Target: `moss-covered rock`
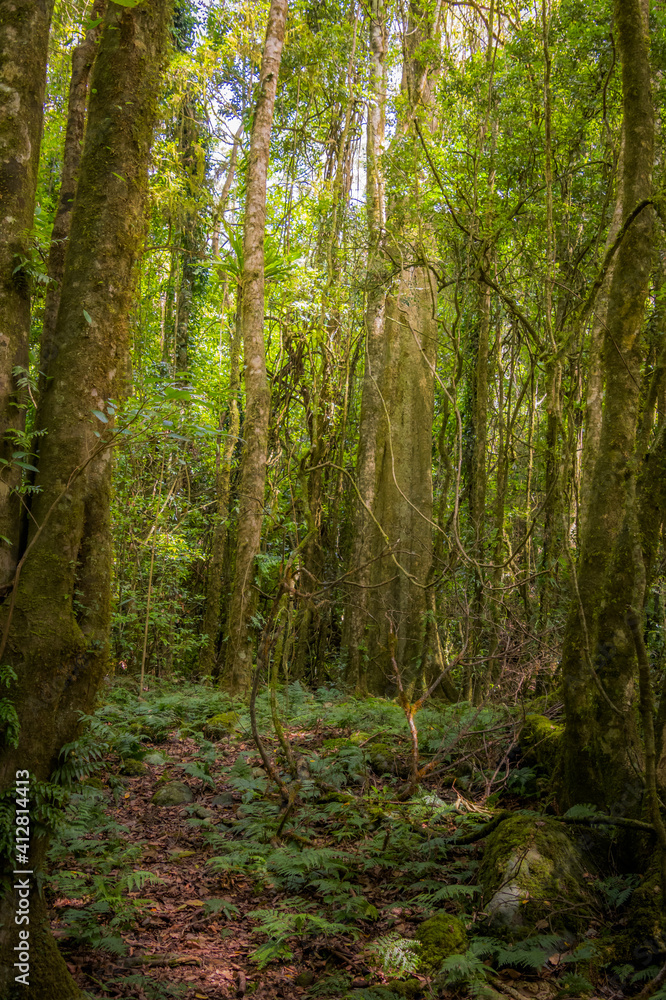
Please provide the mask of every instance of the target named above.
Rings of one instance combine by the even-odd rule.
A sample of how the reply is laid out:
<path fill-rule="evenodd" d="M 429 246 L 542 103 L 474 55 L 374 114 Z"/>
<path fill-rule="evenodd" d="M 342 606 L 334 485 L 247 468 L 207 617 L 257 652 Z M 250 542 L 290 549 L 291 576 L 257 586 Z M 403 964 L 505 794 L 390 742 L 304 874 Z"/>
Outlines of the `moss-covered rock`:
<path fill-rule="evenodd" d="M 523 761 L 528 765 L 536 767 L 545 774 L 551 775 L 555 770 L 564 731 L 564 726 L 553 722 L 543 715 L 530 714 L 526 716 L 520 735 L 519 745 Z"/>
<path fill-rule="evenodd" d="M 152 797 L 151 801 L 153 804 L 165 807 L 184 805 L 193 802 L 194 798 L 193 792 L 185 783 L 178 781 L 171 781 L 156 790 Z"/>
<path fill-rule="evenodd" d="M 436 914 L 421 924 L 416 931 L 415 938 L 422 944 L 419 953 L 419 966 L 425 973 L 435 973 L 439 970 L 443 961 L 451 955 L 465 952 L 467 947 L 467 935 L 464 925 L 460 919 L 444 912 Z"/>
<path fill-rule="evenodd" d="M 106 786 L 102 780 L 103 779 L 93 776 L 85 779 L 82 783 L 97 790 L 104 791 L 106 790 Z"/>
<path fill-rule="evenodd" d="M 578 904 L 589 902 L 583 876 L 584 866 L 579 853 L 558 821 L 519 815 L 504 820 L 488 838 L 479 876 L 490 921 L 495 927 L 511 930 L 534 924 L 549 917 L 555 930 L 577 929 L 581 918 Z M 562 900 L 567 900 L 567 906 L 562 906 Z"/>
<path fill-rule="evenodd" d="M 422 996 L 423 985 L 418 979 L 409 979 L 407 980 L 391 980 L 386 984 L 374 987 L 372 991 L 380 996 L 393 997 L 397 996 L 409 1000 Z"/>
<path fill-rule="evenodd" d="M 203 731 L 206 738 L 212 741 L 218 741 L 231 734 L 236 729 L 239 719 L 238 713 L 232 711 L 217 714 L 207 719 Z"/>
<path fill-rule="evenodd" d="M 123 761 L 120 771 L 122 775 L 131 777 L 140 776 L 146 773 L 147 769 L 142 760 L 133 758 L 128 758 Z"/>

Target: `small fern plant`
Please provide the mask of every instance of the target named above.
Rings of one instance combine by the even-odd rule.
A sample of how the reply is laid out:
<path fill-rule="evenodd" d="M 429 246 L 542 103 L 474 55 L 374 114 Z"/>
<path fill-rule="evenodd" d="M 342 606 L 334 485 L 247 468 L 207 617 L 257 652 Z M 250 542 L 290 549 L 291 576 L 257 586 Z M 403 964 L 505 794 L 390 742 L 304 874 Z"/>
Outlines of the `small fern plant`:
<path fill-rule="evenodd" d="M 378 938 L 369 945 L 367 951 L 373 963 L 379 965 L 386 974 L 392 976 L 402 976 L 411 975 L 418 971 L 419 963 L 418 949 L 422 946 L 419 941 L 402 937 L 396 931 Z"/>
<path fill-rule="evenodd" d="M 0 734 L 5 744 L 14 747 L 18 747 L 19 722 L 16 710 L 12 701 L 6 697 L 0 697 Z M 0 685 L 8 688 L 17 680 L 17 676 L 13 668 L 9 664 L 0 665 Z"/>

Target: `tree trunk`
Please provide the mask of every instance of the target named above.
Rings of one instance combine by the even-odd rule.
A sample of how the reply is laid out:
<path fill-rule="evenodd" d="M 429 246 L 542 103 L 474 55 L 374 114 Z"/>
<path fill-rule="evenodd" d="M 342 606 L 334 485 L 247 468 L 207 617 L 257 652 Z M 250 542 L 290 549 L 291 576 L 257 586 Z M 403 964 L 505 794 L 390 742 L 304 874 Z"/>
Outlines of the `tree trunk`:
<path fill-rule="evenodd" d="M 642 596 L 635 593 L 637 581 L 632 558 L 625 556 L 632 543 L 630 530 L 625 530 L 633 481 L 642 351 L 640 336 L 651 265 L 652 209 L 647 206 L 633 220 L 617 252 L 609 295 L 603 356 L 606 386 L 601 430 L 574 596 L 566 630 L 562 660 L 566 722 L 563 765 L 563 803 L 590 802 L 625 813 L 636 808 L 641 792 L 632 757 L 634 739 L 632 705 L 635 693 L 635 657 L 631 633 L 625 621 L 629 606 L 642 607 Z M 640 0 L 615 0 L 615 20 L 621 57 L 625 140 L 622 182 L 623 217 L 651 196 L 654 136 L 647 23 Z"/>
<path fill-rule="evenodd" d="M 89 79 L 101 30 L 101 22 L 88 30 L 84 39 L 72 52 L 72 66 L 69 90 L 67 119 L 60 190 L 52 232 L 48 266 L 49 283 L 46 294 L 40 354 L 39 388 L 42 392 L 45 386 L 50 362 L 56 349 L 54 338 L 64 270 L 66 252 L 71 224 L 79 168 L 84 137 Z M 90 13 L 90 19 L 94 22 L 101 18 L 106 6 L 106 0 L 95 0 Z"/>
<path fill-rule="evenodd" d="M 385 194 L 381 160 L 385 129 L 385 82 L 386 26 L 383 0 L 372 0 L 369 28 L 370 70 L 370 95 L 367 125 L 367 182 L 366 195 L 369 241 L 365 319 L 365 370 L 362 392 L 359 441 L 356 474 L 357 489 L 362 502 L 357 501 L 355 507 L 352 564 L 356 569 L 345 612 L 343 644 L 347 652 L 346 679 L 353 687 L 360 690 L 365 686 L 365 666 L 366 662 L 364 636 L 371 569 L 370 560 L 378 543 L 375 527 L 368 513 L 373 508 L 376 488 L 376 467 L 377 443 L 382 413 L 377 384 L 382 372 L 386 298 L 383 283 L 383 260 L 380 249 L 385 225 Z"/>
<path fill-rule="evenodd" d="M 207 576 L 206 601 L 201 634 L 206 637 L 206 644 L 202 647 L 199 659 L 199 669 L 204 676 L 212 673 L 215 667 L 218 651 L 223 573 L 227 535 L 227 524 L 232 463 L 240 428 L 240 413 L 238 396 L 240 385 L 240 304 L 240 300 L 230 340 L 229 415 L 229 422 L 223 448 L 218 454 L 219 465 L 216 476 L 216 514 L 213 533 L 212 547 Z"/>
<path fill-rule="evenodd" d="M 16 490 L 21 480 L 21 467 L 12 464 L 12 454 L 17 448 L 16 435 L 24 432 L 26 411 L 17 405 L 20 401 L 13 372 L 16 366 L 27 369 L 30 322 L 30 234 L 33 222 L 43 120 L 47 55 L 53 0 L 0 0 L 0 199 L 2 206 L 2 225 L 0 232 L 0 588 L 6 587 L 13 577 L 18 559 L 20 520 L 20 502 Z"/>
<path fill-rule="evenodd" d="M 12 794 L 17 769 L 29 771 L 31 783 L 47 781 L 63 744 L 76 738 L 81 712 L 90 712 L 106 667 L 110 602 L 111 550 L 109 510 L 112 414 L 105 425 L 90 412 L 106 410 L 106 401 L 120 393 L 127 366 L 134 263 L 143 233 L 148 157 L 169 6 L 157 0 L 147 0 L 130 10 L 112 4 L 106 15 L 92 78 L 90 108 L 67 253 L 49 381 L 39 403 L 38 423 L 49 431 L 42 440 L 29 537 L 12 594 L 3 609 L 2 661 L 15 669 L 18 679 L 8 692 L 20 721 L 17 747 L 6 741 L 0 760 L 0 792 Z M 32 839 L 29 853 L 32 962 L 29 987 L 14 984 L 13 956 L 19 928 L 12 922 L 16 899 L 11 887 L 0 903 L 0 995 L 35 1000 L 69 1000 L 80 995 L 49 935 L 39 886 L 45 851 L 44 841 Z M 4 886 L 14 885 L 12 870 L 21 866 L 13 854 L 3 859 Z"/>
<path fill-rule="evenodd" d="M 383 134 L 384 102 L 384 5 L 373 4 L 370 27 L 373 97 L 368 120 L 368 153 L 369 287 L 366 311 L 366 363 L 361 414 L 357 485 L 361 501 L 356 518 L 354 556 L 362 598 L 352 593 L 350 623 L 345 642 L 349 651 L 348 677 L 357 687 L 383 693 L 395 684 L 393 660 L 406 682 L 414 681 L 423 657 L 424 616 L 429 603 L 424 587 L 432 561 L 432 431 L 436 345 L 436 290 L 430 271 L 419 263 L 404 260 L 404 228 L 415 212 L 401 192 L 395 197 L 383 235 L 384 195 L 379 165 Z M 405 39 L 402 88 L 406 98 L 406 108 L 395 141 L 417 188 L 420 156 L 412 122 L 423 106 L 430 115 L 433 37 L 436 33 L 431 10 L 412 0 Z M 385 294 L 383 270 L 400 261 L 389 291 Z"/>
<path fill-rule="evenodd" d="M 269 13 L 266 38 L 260 74 L 259 90 L 251 136 L 246 192 L 244 227 L 241 322 L 244 352 L 246 411 L 243 429 L 244 445 L 239 489 L 240 501 L 235 569 L 230 608 L 224 683 L 234 692 L 249 691 L 252 662 L 251 641 L 248 632 L 255 558 L 259 550 L 263 517 L 270 401 L 270 390 L 266 370 L 264 335 L 264 247 L 267 177 L 274 106 L 284 38 L 288 5 L 287 0 L 272 0 Z"/>

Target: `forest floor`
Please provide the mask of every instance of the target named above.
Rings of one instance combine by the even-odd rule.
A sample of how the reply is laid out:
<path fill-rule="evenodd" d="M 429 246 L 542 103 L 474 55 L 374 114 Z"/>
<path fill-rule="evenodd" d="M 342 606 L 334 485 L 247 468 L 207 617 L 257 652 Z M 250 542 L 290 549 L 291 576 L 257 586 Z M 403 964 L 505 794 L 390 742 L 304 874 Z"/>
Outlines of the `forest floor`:
<path fill-rule="evenodd" d="M 90 719 L 87 734 L 63 756 L 63 776 L 74 782 L 65 820 L 54 841 L 48 894 L 53 930 L 76 982 L 93 998 L 220 1000 L 232 997 L 385 1000 L 402 997 L 487 997 L 546 1000 L 566 996 L 621 997 L 618 977 L 603 976 L 594 987 L 580 973 L 573 937 L 524 931 L 527 939 L 511 944 L 483 936 L 486 950 L 474 945 L 474 934 L 483 924 L 483 896 L 477 878 L 484 840 L 466 846 L 455 841 L 491 816 L 493 807 L 538 808 L 535 770 L 515 762 L 520 711 L 429 708 L 420 715 L 421 753 L 436 764 L 409 802 L 398 801 L 409 770 L 410 749 L 404 717 L 397 705 L 378 699 L 356 700 L 321 691 L 318 698 L 293 685 L 285 733 L 300 766 L 299 796 L 288 813 L 262 767 L 243 709 L 212 689 L 158 686 L 141 700 L 127 684 L 109 691 L 107 703 Z M 414 939 L 420 924 L 434 913 L 452 914 L 465 937 L 438 977 Z M 272 759 L 280 760 L 265 695 L 257 704 L 263 739 Z M 153 803 L 155 792 L 175 799 L 171 806 Z"/>

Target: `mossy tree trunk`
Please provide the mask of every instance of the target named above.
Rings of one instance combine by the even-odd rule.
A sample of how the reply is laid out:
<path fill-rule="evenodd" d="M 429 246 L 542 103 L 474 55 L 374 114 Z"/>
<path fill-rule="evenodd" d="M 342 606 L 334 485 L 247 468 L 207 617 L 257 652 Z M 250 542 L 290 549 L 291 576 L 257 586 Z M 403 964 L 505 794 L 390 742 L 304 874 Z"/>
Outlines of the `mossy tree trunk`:
<path fill-rule="evenodd" d="M 382 303 L 382 286 L 369 293 L 368 363 L 364 401 L 369 400 L 361 419 L 360 436 L 370 457 L 366 462 L 370 491 L 363 499 L 374 515 L 370 525 L 365 510 L 356 529 L 368 531 L 371 557 L 365 612 L 365 636 L 357 636 L 357 646 L 366 638 L 368 663 L 361 686 L 378 693 L 391 689 L 395 683 L 394 671 L 396 667 L 405 683 L 415 682 L 428 656 L 422 644 L 429 603 L 425 587 L 433 559 L 432 436 L 437 335 L 436 312 L 437 288 L 430 272 L 422 262 L 426 254 L 427 233 L 422 232 L 418 217 L 419 187 L 422 154 L 414 122 L 417 115 L 429 124 L 432 118 L 432 79 L 437 70 L 438 32 L 431 6 L 412 0 L 405 37 L 402 88 L 406 105 L 395 142 L 394 157 L 405 165 L 406 181 L 391 197 L 382 247 L 385 269 L 390 263 L 394 273 Z"/>
<path fill-rule="evenodd" d="M 148 160 L 156 100 L 170 8 L 159 0 L 147 0 L 133 9 L 109 3 L 91 83 L 91 97 L 49 372 L 51 377 L 39 401 L 38 424 L 48 430 L 41 444 L 28 538 L 13 591 L 2 608 L 2 662 L 12 665 L 19 679 L 7 692 L 18 713 L 20 729 L 16 748 L 5 739 L 0 758 L 0 791 L 11 796 L 17 769 L 30 771 L 32 786 L 48 780 L 63 745 L 76 737 L 81 712 L 90 712 L 106 667 L 110 604 L 111 542 L 109 515 L 112 415 L 106 424 L 93 416 L 92 410 L 105 411 L 109 399 L 122 393 L 129 352 L 129 319 L 134 291 L 133 270 L 143 233 Z M 28 1000 L 69 1000 L 80 995 L 49 933 L 38 879 L 46 844 L 33 838 L 30 846 L 31 888 L 31 940 L 34 948 L 29 987 L 17 986 L 17 995 Z M 3 897 L 0 903 L 0 995 L 11 998 L 14 985 L 13 954 L 18 929 L 12 921 L 16 902 L 11 886 L 15 858 L 3 858 Z M 30 803 L 34 815 L 37 802 L 34 790 Z"/>
<path fill-rule="evenodd" d="M 27 368 L 30 321 L 30 233 L 33 223 L 44 105 L 47 55 L 53 0 L 0 0 L 0 202 L 2 206 L 2 224 L 0 234 L 0 588 L 9 585 L 16 568 L 19 544 L 19 499 L 16 489 L 21 479 L 21 467 L 12 464 L 12 453 L 17 450 L 16 435 L 25 429 L 25 410 L 17 405 L 20 401 L 14 374 L 15 367 Z"/>
<path fill-rule="evenodd" d="M 89 15 L 93 25 L 89 28 L 82 42 L 74 48 L 68 98 L 67 119 L 59 197 L 51 237 L 48 266 L 49 283 L 46 294 L 42 335 L 40 347 L 40 392 L 44 389 L 54 348 L 55 331 L 65 264 L 66 252 L 71 224 L 85 128 L 89 79 L 98 44 L 101 27 L 101 17 L 106 6 L 106 0 L 95 0 Z"/>
<path fill-rule="evenodd" d="M 636 772 L 633 728 L 636 668 L 634 646 L 626 618 L 632 603 L 642 607 L 643 594 L 636 594 L 638 580 L 631 554 L 632 540 L 628 520 L 635 467 L 636 433 L 640 399 L 641 331 L 651 265 L 653 214 L 650 206 L 644 208 L 630 225 L 618 249 L 609 293 L 603 359 L 606 386 L 601 429 L 575 589 L 564 641 L 562 665 L 566 719 L 563 764 L 563 803 L 594 801 L 605 808 L 627 813 L 636 807 L 641 794 L 640 776 Z M 640 0 L 615 0 L 616 35 L 621 56 L 625 143 L 622 180 L 623 218 L 651 196 L 654 137 L 647 20 Z"/>
<path fill-rule="evenodd" d="M 345 613 L 343 643 L 347 651 L 346 678 L 358 690 L 365 686 L 366 649 L 364 640 L 371 569 L 371 560 L 378 543 L 376 529 L 367 511 L 372 510 L 375 498 L 377 442 L 383 409 L 377 386 L 382 373 L 386 298 L 384 284 L 385 263 L 381 251 L 385 225 L 385 190 L 381 162 L 385 131 L 385 80 L 386 31 L 384 0 L 372 0 L 369 19 L 370 91 L 367 122 L 366 161 L 367 181 L 366 198 L 369 239 L 365 320 L 365 368 L 362 391 L 359 443 L 356 467 L 356 484 L 362 502 L 356 500 L 352 562 L 356 570 L 348 595 Z"/>
<path fill-rule="evenodd" d="M 241 343 L 240 312 L 240 289 L 236 317 L 230 337 L 230 361 L 228 423 L 223 443 L 218 449 L 216 460 L 216 510 L 210 558 L 207 570 L 206 599 L 202 632 L 206 640 L 199 657 L 199 668 L 203 675 L 213 674 L 217 664 L 220 629 L 222 588 L 227 544 L 230 487 L 233 456 L 238 440 L 240 425 L 239 391 L 240 387 L 240 347 Z"/>
<path fill-rule="evenodd" d="M 239 489 L 239 508 L 235 570 L 230 604 L 224 683 L 233 692 L 249 692 L 252 664 L 252 645 L 248 627 L 251 612 L 255 561 L 260 545 L 264 506 L 270 401 L 270 390 L 266 369 L 264 334 L 264 246 L 266 207 L 266 190 L 273 114 L 288 10 L 287 0 L 272 0 L 269 12 L 266 37 L 260 73 L 259 90 L 252 129 L 247 177 L 244 225 L 241 326 L 243 339 L 246 409 L 242 435 L 244 442 Z"/>

